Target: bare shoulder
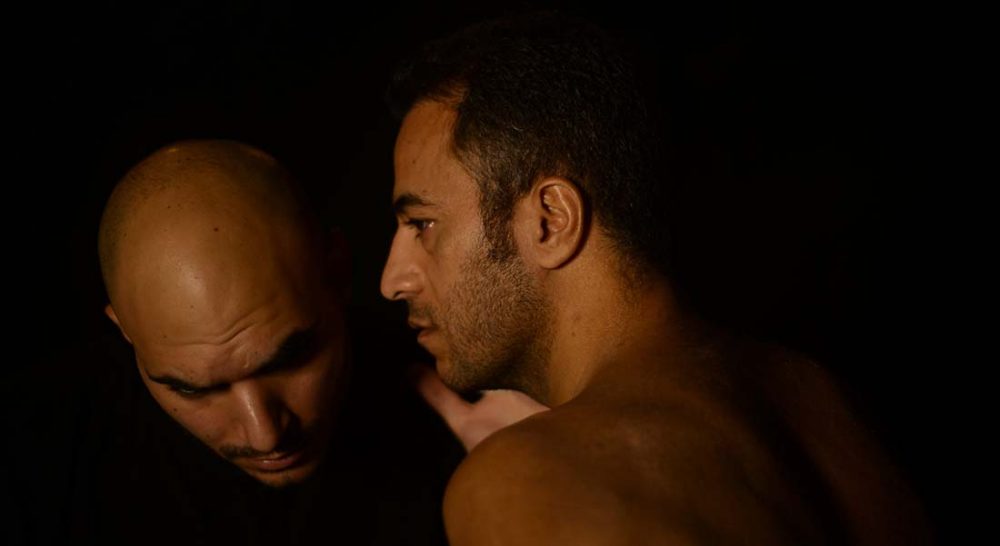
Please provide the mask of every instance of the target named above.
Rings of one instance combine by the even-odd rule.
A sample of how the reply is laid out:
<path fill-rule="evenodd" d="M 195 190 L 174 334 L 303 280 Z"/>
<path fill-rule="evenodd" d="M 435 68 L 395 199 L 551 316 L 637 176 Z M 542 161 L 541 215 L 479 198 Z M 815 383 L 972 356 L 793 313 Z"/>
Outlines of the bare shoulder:
<path fill-rule="evenodd" d="M 760 505 L 752 485 L 742 480 L 746 470 L 731 462 L 740 459 L 715 436 L 698 432 L 703 424 L 675 410 L 638 405 L 607 412 L 584 406 L 561 409 L 531 418 L 490 437 L 471 453 L 451 479 L 445 498 L 445 523 L 452 546 L 488 544 L 506 545 L 564 544 L 597 545 L 638 544 L 725 544 L 738 537 L 760 539 L 761 543 L 780 544 L 786 542 Z"/>
<path fill-rule="evenodd" d="M 532 418 L 495 434 L 474 449 L 454 474 L 447 488 L 444 506 L 445 522 L 450 545 L 457 546 L 489 544 L 526 546 L 560 544 L 595 545 L 637 543 L 628 536 L 626 506 L 588 470 L 588 461 L 572 454 L 568 435 L 549 419 Z"/>
<path fill-rule="evenodd" d="M 607 383 L 564 405 L 500 431 L 476 448 L 456 471 L 445 495 L 445 524 L 452 546 L 564 544 L 595 545 L 642 544 L 888 544 L 925 542 L 921 514 L 875 444 L 856 423 L 835 382 L 816 363 L 790 352 L 749 350 L 736 355 L 753 373 L 682 386 L 649 373 L 623 383 Z"/>

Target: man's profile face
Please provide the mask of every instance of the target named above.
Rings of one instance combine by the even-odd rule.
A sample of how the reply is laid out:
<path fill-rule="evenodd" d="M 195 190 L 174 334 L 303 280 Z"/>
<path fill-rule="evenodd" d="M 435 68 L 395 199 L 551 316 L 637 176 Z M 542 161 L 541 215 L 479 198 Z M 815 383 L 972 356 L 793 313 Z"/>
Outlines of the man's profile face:
<path fill-rule="evenodd" d="M 233 275 L 194 268 L 167 277 L 167 283 L 185 285 L 181 291 L 174 286 L 144 285 L 143 298 L 127 310 L 127 321 L 119 323 L 133 343 L 141 376 L 153 397 L 179 423 L 217 453 L 265 484 L 279 486 L 301 481 L 316 469 L 327 448 L 339 386 L 345 366 L 345 331 L 342 310 L 319 275 L 301 273 L 300 268 L 268 267 L 263 263 L 255 270 Z"/>
<path fill-rule="evenodd" d="M 534 346 L 544 312 L 544 300 L 519 255 L 500 263 L 488 257 L 488 247 L 479 210 L 479 192 L 473 179 L 450 150 L 451 130 L 455 115 L 451 108 L 439 102 L 425 101 L 418 103 L 405 118 L 396 142 L 394 201 L 399 224 L 383 274 L 382 291 L 385 298 L 405 300 L 409 307 L 409 324 L 420 331 L 418 341 L 436 358 L 438 371 L 448 385 L 460 391 L 510 386 L 517 365 Z"/>

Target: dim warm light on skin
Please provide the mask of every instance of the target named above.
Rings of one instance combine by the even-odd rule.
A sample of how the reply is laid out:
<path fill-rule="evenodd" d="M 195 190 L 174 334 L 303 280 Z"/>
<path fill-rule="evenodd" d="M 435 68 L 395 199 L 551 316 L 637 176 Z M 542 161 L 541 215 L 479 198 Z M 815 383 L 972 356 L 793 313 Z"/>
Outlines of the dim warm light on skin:
<path fill-rule="evenodd" d="M 468 451 L 498 430 L 549 408 L 528 395 L 511 389 L 523 386 L 521 378 L 511 374 L 511 365 L 527 352 L 545 353 L 532 339 L 545 329 L 539 323 L 547 316 L 537 286 L 522 263 L 516 261 L 503 264 L 492 263 L 484 254 L 487 247 L 478 210 L 478 192 L 469 174 L 450 153 L 448 135 L 454 118 L 438 103 L 426 102 L 405 126 L 397 141 L 395 160 L 396 180 L 393 202 L 399 224 L 382 277 L 382 293 L 388 299 L 404 301 L 409 305 L 409 325 L 419 331 L 418 340 L 435 358 L 437 373 L 426 371 L 418 374 L 417 388 L 424 398 L 444 419 Z M 470 405 L 452 390 L 467 391 L 484 390 L 476 403 Z"/>
<path fill-rule="evenodd" d="M 112 223 L 119 234 L 108 286 L 111 302 L 105 310 L 134 348 L 139 371 L 152 396 L 175 420 L 207 446 L 263 483 L 279 486 L 304 480 L 323 460 L 333 424 L 337 399 L 345 377 L 346 347 L 342 289 L 336 287 L 343 249 L 336 244 L 320 245 L 310 226 L 296 218 L 292 194 L 282 190 L 283 173 L 269 156 L 236 143 L 182 143 L 162 150 L 135 169 L 128 184 L 141 187 L 149 179 L 147 191 L 137 192 L 126 187 L 108 207 L 128 202 L 128 212 Z"/>
<path fill-rule="evenodd" d="M 410 309 L 409 326 L 419 330 L 418 341 L 435 357 L 439 373 L 447 378 L 451 376 L 451 324 L 439 315 L 445 297 L 462 279 L 461 265 L 484 244 L 477 209 L 477 194 L 468 176 L 457 162 L 443 161 L 431 164 L 416 157 L 401 157 L 397 154 L 396 168 L 398 180 L 434 180 L 436 186 L 398 183 L 393 203 L 400 226 L 395 235 L 382 280 L 382 293 L 387 298 L 407 301 Z M 411 134 L 403 133 L 396 150 L 408 143 L 425 143 L 430 150 L 420 150 L 427 156 L 438 157 L 446 153 L 446 147 L 437 139 L 428 139 L 425 133 Z"/>
<path fill-rule="evenodd" d="M 520 377 L 528 362 L 544 358 L 547 308 L 537 277 L 519 257 L 499 262 L 487 256 L 488 245 L 479 211 L 478 190 L 471 176 L 451 153 L 449 136 L 454 117 L 447 106 L 429 100 L 417 106 L 404 122 L 396 144 L 394 206 L 399 224 L 382 277 L 382 293 L 387 299 L 405 301 L 409 307 L 409 325 L 419 331 L 418 340 L 435 358 L 438 372 L 446 384 L 460 391 L 505 388 L 527 389 L 525 378 Z"/>
<path fill-rule="evenodd" d="M 832 377 L 802 355 L 725 332 L 685 312 L 677 303 L 670 280 L 649 269 L 628 270 L 577 186 L 567 179 L 540 177 L 513 206 L 510 227 L 516 255 L 501 261 L 490 261 L 479 208 L 478 186 L 452 150 L 451 133 L 456 116 L 453 104 L 426 99 L 415 104 L 405 116 L 396 141 L 394 200 L 398 225 L 382 277 L 382 295 L 410 306 L 409 325 L 419 330 L 418 340 L 435 357 L 440 380 L 428 379 L 425 396 L 449 423 L 476 410 L 467 404 L 434 402 L 453 397 L 444 386 L 459 390 L 515 388 L 553 407 L 487 435 L 460 465 L 448 484 L 442 512 L 451 546 L 585 544 L 815 544 L 841 541 L 859 544 L 922 543 L 920 509 L 872 437 L 856 422 Z"/>

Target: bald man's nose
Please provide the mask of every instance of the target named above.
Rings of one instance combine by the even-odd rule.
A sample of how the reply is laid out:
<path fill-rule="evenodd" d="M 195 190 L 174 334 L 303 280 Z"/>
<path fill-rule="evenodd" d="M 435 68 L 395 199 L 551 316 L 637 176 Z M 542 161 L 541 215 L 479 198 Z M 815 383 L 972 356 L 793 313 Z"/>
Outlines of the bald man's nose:
<path fill-rule="evenodd" d="M 412 242 L 405 241 L 398 230 L 392 244 L 381 278 L 381 293 L 388 300 L 405 300 L 414 297 L 422 288 L 421 274 L 413 255 Z"/>
<path fill-rule="evenodd" d="M 253 381 L 246 381 L 232 386 L 237 399 L 239 416 L 245 435 L 245 441 L 251 448 L 262 453 L 271 453 L 278 447 L 287 425 L 287 409 L 282 401 L 273 395 L 260 383 Z"/>

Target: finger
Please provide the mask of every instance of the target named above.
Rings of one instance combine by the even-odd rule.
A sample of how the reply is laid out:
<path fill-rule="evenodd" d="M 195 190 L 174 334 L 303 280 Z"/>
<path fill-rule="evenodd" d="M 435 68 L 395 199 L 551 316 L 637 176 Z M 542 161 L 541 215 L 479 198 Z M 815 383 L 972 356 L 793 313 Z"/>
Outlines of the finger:
<path fill-rule="evenodd" d="M 423 365 L 416 365 L 413 372 L 416 389 L 422 397 L 437 413 L 443 417 L 448 425 L 453 429 L 457 427 L 472 408 L 472 406 L 442 382 L 435 370 Z"/>
<path fill-rule="evenodd" d="M 483 396 L 479 403 L 492 404 L 502 409 L 510 418 L 512 423 L 539 412 L 545 411 L 551 408 L 538 402 L 526 394 L 519 391 L 509 390 L 489 390 L 483 392 Z"/>

